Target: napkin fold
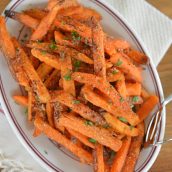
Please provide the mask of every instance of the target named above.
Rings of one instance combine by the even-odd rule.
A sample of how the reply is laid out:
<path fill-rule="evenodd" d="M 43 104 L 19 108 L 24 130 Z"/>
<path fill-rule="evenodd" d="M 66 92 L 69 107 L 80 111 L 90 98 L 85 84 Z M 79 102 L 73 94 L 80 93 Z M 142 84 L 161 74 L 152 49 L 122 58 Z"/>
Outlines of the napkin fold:
<path fill-rule="evenodd" d="M 145 1 L 143 0 L 108 0 L 109 3 L 127 20 L 129 24 L 137 33 L 144 43 L 148 51 L 150 56 L 153 60 L 154 64 L 157 66 L 171 44 L 172 42 L 172 21 L 166 16 Z M 22 147 L 20 142 L 19 142 L 9 126 L 5 117 L 2 113 L 0 108 L 0 149 L 6 154 L 3 157 L 0 151 L 0 169 L 4 166 L 4 172 L 10 171 L 21 172 L 31 171 L 38 172 L 42 172 L 46 171 L 36 163 L 26 150 Z"/>

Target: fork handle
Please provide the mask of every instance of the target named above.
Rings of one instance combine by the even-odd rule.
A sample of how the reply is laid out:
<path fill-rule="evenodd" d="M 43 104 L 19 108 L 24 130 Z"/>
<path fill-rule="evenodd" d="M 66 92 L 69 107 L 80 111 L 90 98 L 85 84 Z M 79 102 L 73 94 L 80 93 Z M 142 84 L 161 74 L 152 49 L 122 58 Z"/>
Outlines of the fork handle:
<path fill-rule="evenodd" d="M 149 145 L 151 146 L 158 146 L 172 141 L 172 137 L 171 139 L 166 139 L 162 141 L 158 141 L 155 143 Z"/>

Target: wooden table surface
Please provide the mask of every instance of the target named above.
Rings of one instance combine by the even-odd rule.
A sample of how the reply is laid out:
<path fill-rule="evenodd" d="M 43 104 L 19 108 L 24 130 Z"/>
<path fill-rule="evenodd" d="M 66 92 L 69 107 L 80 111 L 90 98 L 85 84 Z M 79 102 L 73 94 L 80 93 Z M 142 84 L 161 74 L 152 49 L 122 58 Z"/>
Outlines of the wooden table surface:
<path fill-rule="evenodd" d="M 165 55 L 163 59 L 158 66 L 158 71 L 162 83 L 165 96 L 170 95 L 168 94 L 172 93 L 172 46 L 171 46 L 168 51 Z M 172 157 L 172 142 L 170 145 L 170 143 L 163 146 L 159 155 L 153 166 L 150 171 L 153 172 L 171 172 L 172 170 L 172 163 L 171 165 Z M 162 12 L 168 16 L 172 19 L 172 0 L 146 0 L 160 10 Z M 167 107 L 167 113 L 166 132 L 165 137 L 168 138 L 172 137 L 172 106 L 171 108 L 172 104 L 169 104 Z M 5 7 L 8 4 L 9 0 L 0 0 L 0 14 Z"/>

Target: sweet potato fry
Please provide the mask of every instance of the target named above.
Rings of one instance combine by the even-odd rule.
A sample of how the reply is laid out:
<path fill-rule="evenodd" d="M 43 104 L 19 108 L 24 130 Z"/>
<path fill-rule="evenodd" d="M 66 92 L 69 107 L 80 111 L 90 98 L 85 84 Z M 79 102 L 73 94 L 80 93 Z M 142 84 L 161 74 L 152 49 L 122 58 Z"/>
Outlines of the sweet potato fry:
<path fill-rule="evenodd" d="M 13 96 L 14 101 L 19 104 L 26 107 L 28 106 L 28 97 L 26 96 L 21 96 L 15 95 L 17 96 Z"/>
<path fill-rule="evenodd" d="M 48 122 L 50 126 L 54 128 L 53 114 L 53 108 L 50 102 L 47 102 L 46 105 L 46 109 Z"/>
<path fill-rule="evenodd" d="M 17 21 L 18 21 L 26 26 L 30 28 L 35 29 L 38 27 L 40 21 L 35 18 L 33 18 L 30 16 L 26 14 L 13 11 L 9 10 L 6 10 L 5 13 L 6 16 L 11 18 Z"/>
<path fill-rule="evenodd" d="M 78 60 L 82 61 L 89 64 L 93 64 L 93 60 L 84 54 L 79 52 L 76 50 L 70 48 L 64 47 L 66 46 L 57 45 L 54 43 L 42 43 L 32 42 L 26 45 L 28 46 L 28 47 L 36 49 L 40 49 L 44 52 L 45 51 L 51 51 L 55 53 L 63 55 L 67 54 L 73 58 L 77 59 Z"/>
<path fill-rule="evenodd" d="M 48 137 L 53 140 L 62 145 L 67 149 L 80 158 L 81 162 L 85 162 L 89 164 L 92 163 L 92 158 L 91 154 L 82 148 L 77 146 L 68 139 L 63 135 L 61 133 L 54 129 L 40 118 L 37 116 L 34 122 L 35 127 L 37 128 Z"/>
<path fill-rule="evenodd" d="M 33 8 L 31 9 L 27 9 L 23 11 L 25 13 L 23 14 L 29 15 L 29 16 L 38 20 L 40 20 L 46 16 L 47 14 L 47 12 L 42 10 L 42 9 L 37 8 Z"/>
<path fill-rule="evenodd" d="M 33 117 L 32 116 L 32 108 L 33 96 L 32 91 L 29 91 L 28 94 L 28 120 L 31 121 L 32 121 Z"/>
<path fill-rule="evenodd" d="M 137 115 L 131 110 L 130 106 L 127 101 L 121 101 L 121 98 L 117 91 L 116 92 L 115 88 L 102 78 L 99 77 L 92 74 L 82 73 L 78 72 L 74 72 L 72 75 L 72 77 L 75 81 L 89 85 L 93 86 L 91 87 L 96 87 L 98 89 L 108 97 L 112 101 L 114 106 L 116 107 L 119 112 L 118 114 L 119 116 L 122 115 L 127 114 L 127 116 L 131 116 L 127 118 L 130 122 L 130 124 L 135 125 L 139 122 L 139 119 Z"/>
<path fill-rule="evenodd" d="M 103 153 L 103 145 L 99 144 L 96 144 L 95 149 L 94 151 L 93 149 L 93 163 L 94 171 L 97 172 L 105 172 L 105 167 Z"/>
<path fill-rule="evenodd" d="M 100 125 L 104 125 L 105 123 L 105 121 L 101 115 L 96 112 L 92 110 L 87 106 L 82 103 L 78 100 L 76 99 L 70 94 L 63 91 L 52 91 L 51 93 L 50 91 L 51 97 L 51 102 L 55 102 L 57 101 L 69 107 L 75 112 L 79 114 L 86 119 L 87 119 L 93 122 L 100 124 Z"/>
<path fill-rule="evenodd" d="M 36 29 L 32 34 L 30 40 L 41 40 L 47 33 L 56 17 L 58 10 L 59 12 L 59 8 L 60 7 L 56 6 L 40 21 L 40 22 L 37 28 Z"/>
<path fill-rule="evenodd" d="M 93 43 L 92 48 L 94 64 L 94 71 L 96 75 L 104 78 L 105 80 L 106 76 L 106 66 L 104 54 L 104 34 L 102 29 L 98 21 L 93 17 L 92 18 L 91 22 L 92 26 L 92 39 Z"/>
<path fill-rule="evenodd" d="M 17 48 L 18 52 L 17 50 L 16 56 L 21 59 L 21 63 L 25 72 L 29 79 L 29 83 L 31 86 L 34 93 L 36 93 L 39 98 L 39 100 L 43 103 L 47 102 L 50 98 L 48 91 L 42 82 L 37 73 L 33 67 L 26 54 L 17 42 L 16 40 L 13 40 L 13 42 Z"/>
<path fill-rule="evenodd" d="M 64 58 L 61 62 L 61 76 L 63 84 L 63 90 L 68 93 L 73 95 L 75 97 L 76 95 L 75 90 L 75 86 L 74 81 L 71 77 L 72 69 L 72 64 L 71 57 L 68 55 L 62 55 L 66 57 L 62 57 Z"/>
<path fill-rule="evenodd" d="M 137 63 L 140 64 L 147 64 L 149 60 L 149 58 L 144 54 L 136 50 L 130 49 L 127 51 L 126 52 L 126 53 L 128 56 L 129 57 Z"/>
<path fill-rule="evenodd" d="M 118 151 L 120 149 L 121 145 L 121 141 L 111 135 L 111 133 L 107 130 L 106 129 L 95 126 L 93 126 L 85 125 L 84 120 L 78 118 L 73 116 L 65 115 L 67 116 L 64 116 L 60 117 L 59 122 L 62 125 L 66 127 L 74 130 L 90 138 L 96 139 L 95 140 L 103 145 L 104 145 L 110 148 L 115 151 Z"/>
<path fill-rule="evenodd" d="M 137 83 L 131 83 L 127 82 L 126 85 L 127 92 L 127 96 L 140 96 L 141 95 L 141 91 L 142 87 L 141 89 L 141 84 L 136 82 Z"/>
<path fill-rule="evenodd" d="M 145 88 L 142 87 L 141 91 L 141 95 L 144 100 L 148 99 L 150 96 L 148 92 L 147 92 Z"/>
<path fill-rule="evenodd" d="M 122 134 L 124 134 L 128 136 L 134 136 L 132 137 L 137 136 L 138 136 L 138 129 L 133 127 L 134 126 L 129 126 L 123 122 L 120 121 L 126 121 L 124 120 L 126 119 L 121 117 L 117 118 L 108 113 L 106 113 L 105 112 L 104 117 L 109 124 L 116 130 L 114 131 L 117 131 Z"/>
<path fill-rule="evenodd" d="M 129 152 L 128 152 L 126 160 L 122 170 L 122 172 L 133 172 L 138 158 L 140 151 L 144 135 L 144 123 L 142 123 L 138 125 L 139 133 L 140 134 L 136 137 L 133 137 L 131 141 L 131 146 L 130 144 Z"/>
<path fill-rule="evenodd" d="M 125 138 L 124 138 L 121 149 L 118 151 L 115 157 L 112 165 L 111 172 L 121 172 L 123 167 L 125 163 L 125 161 L 127 157 L 128 152 L 131 142 L 131 137 L 127 137 Z"/>
<path fill-rule="evenodd" d="M 52 67 L 44 63 L 40 64 L 37 70 L 38 75 L 43 82 L 51 72 L 53 69 Z"/>
<path fill-rule="evenodd" d="M 39 137 L 37 136 L 41 135 L 41 131 L 39 129 L 35 127 L 34 129 L 33 136 L 35 137 Z"/>
<path fill-rule="evenodd" d="M 148 116 L 158 103 L 159 102 L 159 98 L 157 96 L 153 95 L 151 96 L 143 103 L 141 107 L 138 111 L 137 113 L 139 116 L 140 122 L 141 122 Z"/>
<path fill-rule="evenodd" d="M 131 63 L 131 61 L 126 58 L 120 53 L 117 53 L 113 55 L 110 58 L 110 60 L 115 66 L 121 70 L 126 74 L 130 75 L 132 78 L 134 80 L 138 82 L 141 82 L 142 81 L 141 72 L 135 65 Z"/>
<path fill-rule="evenodd" d="M 32 49 L 31 52 L 33 56 L 37 58 L 41 61 L 54 68 L 58 70 L 60 70 L 61 63 L 59 55 L 53 55 L 43 50 L 36 49 Z"/>
<path fill-rule="evenodd" d="M 94 149 L 95 147 L 95 145 L 93 143 L 89 142 L 88 137 L 87 137 L 80 133 L 76 131 L 71 129 L 67 129 L 70 134 L 79 140 L 85 145 L 89 147 Z"/>

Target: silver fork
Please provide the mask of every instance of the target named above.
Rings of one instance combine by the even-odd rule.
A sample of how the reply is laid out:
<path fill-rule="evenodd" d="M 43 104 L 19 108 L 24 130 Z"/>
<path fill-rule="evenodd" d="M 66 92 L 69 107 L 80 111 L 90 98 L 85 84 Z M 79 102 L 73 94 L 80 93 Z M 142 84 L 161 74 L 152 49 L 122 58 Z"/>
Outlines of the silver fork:
<path fill-rule="evenodd" d="M 151 119 L 148 125 L 147 129 L 144 143 L 144 147 L 153 146 L 158 146 L 168 142 L 172 141 L 172 139 L 167 139 L 160 141 L 156 141 L 155 136 L 156 136 L 156 132 L 160 124 L 162 117 L 162 112 L 161 114 L 162 110 L 166 107 L 166 105 L 172 101 L 172 94 L 170 94 L 161 104 L 160 106 L 154 114 L 153 114 Z"/>

